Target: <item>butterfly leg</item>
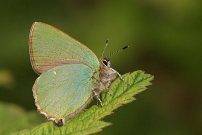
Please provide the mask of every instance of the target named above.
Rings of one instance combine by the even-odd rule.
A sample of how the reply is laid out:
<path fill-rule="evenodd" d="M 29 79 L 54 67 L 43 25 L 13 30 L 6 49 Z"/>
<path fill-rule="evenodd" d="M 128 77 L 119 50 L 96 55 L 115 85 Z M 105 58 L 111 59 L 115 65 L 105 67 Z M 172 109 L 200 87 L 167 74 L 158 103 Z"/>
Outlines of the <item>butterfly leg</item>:
<path fill-rule="evenodd" d="M 97 101 L 97 105 L 100 105 L 102 108 L 103 105 L 99 95 L 96 91 L 93 91 L 93 93 Z"/>
<path fill-rule="evenodd" d="M 107 89 L 107 90 L 107 94 L 110 96 L 112 96 L 112 92 L 108 90 L 110 89 Z"/>
<path fill-rule="evenodd" d="M 123 82 L 125 85 L 126 83 L 128 88 L 130 85 L 130 84 L 126 82 L 122 76 L 115 70 L 111 68 L 119 77 Z"/>
<path fill-rule="evenodd" d="M 105 90 L 109 96 L 112 96 L 112 92 L 110 91 L 109 87 L 105 87 Z M 109 84 L 107 85 L 110 85 L 110 82 L 108 82 Z"/>
<path fill-rule="evenodd" d="M 124 81 L 123 76 L 122 78 L 121 74 L 118 74 L 120 73 L 112 68 L 110 69 L 117 74 L 122 81 Z"/>

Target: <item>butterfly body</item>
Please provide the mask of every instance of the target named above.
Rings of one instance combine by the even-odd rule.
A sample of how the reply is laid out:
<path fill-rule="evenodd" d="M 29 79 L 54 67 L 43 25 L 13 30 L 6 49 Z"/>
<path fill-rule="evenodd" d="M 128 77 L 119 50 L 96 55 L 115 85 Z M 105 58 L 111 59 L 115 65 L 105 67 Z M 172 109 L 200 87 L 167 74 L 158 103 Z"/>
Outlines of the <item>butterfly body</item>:
<path fill-rule="evenodd" d="M 62 126 L 64 122 L 73 117 L 80 112 L 91 102 L 93 97 L 96 97 L 101 104 L 100 95 L 103 91 L 108 89 L 111 83 L 117 76 L 117 72 L 110 67 L 110 61 L 105 58 L 98 59 L 92 51 L 82 44 L 69 36 L 65 33 L 50 25 L 39 22 L 35 22 L 32 26 L 30 34 L 30 39 L 29 46 L 30 58 L 34 71 L 40 75 L 36 80 L 33 89 L 33 94 L 38 111 L 47 117 L 47 119 L 51 120 L 55 122 L 57 126 Z"/>
<path fill-rule="evenodd" d="M 98 83 L 94 89 L 95 95 L 100 95 L 100 93 L 104 90 L 108 90 L 111 83 L 117 76 L 117 72 L 113 70 L 110 66 L 111 66 L 110 61 L 105 58 L 101 58 L 100 60 L 100 64 L 101 66 L 99 72 L 100 73 L 99 77 L 99 81 Z"/>

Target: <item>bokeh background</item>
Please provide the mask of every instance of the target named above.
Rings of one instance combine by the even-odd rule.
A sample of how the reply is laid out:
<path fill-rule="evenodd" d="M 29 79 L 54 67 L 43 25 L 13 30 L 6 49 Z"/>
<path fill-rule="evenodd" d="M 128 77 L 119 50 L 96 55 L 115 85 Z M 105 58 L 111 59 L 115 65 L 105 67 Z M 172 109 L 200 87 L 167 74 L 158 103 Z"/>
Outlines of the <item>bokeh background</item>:
<path fill-rule="evenodd" d="M 13 131 L 34 126 L 44 121 L 43 116 L 37 113 L 32 94 L 32 86 L 37 76 L 33 71 L 29 60 L 28 45 L 28 39 L 30 27 L 34 21 L 41 21 L 55 26 L 65 31 L 86 45 L 99 56 L 105 44 L 105 40 L 109 38 L 109 46 L 105 54 L 119 49 L 126 45 L 131 45 L 130 49 L 110 57 L 113 67 L 122 74 L 128 72 L 140 69 L 155 76 L 152 86 L 146 91 L 136 96 L 137 100 L 115 111 L 113 115 L 108 116 L 105 120 L 113 123 L 113 125 L 104 129 L 99 135 L 119 135 L 123 134 L 150 135 L 202 135 L 202 70 L 202 0 L 114 0 L 59 0 L 55 1 L 35 0 L 2 0 L 0 3 L 0 134 L 6 134 Z"/>

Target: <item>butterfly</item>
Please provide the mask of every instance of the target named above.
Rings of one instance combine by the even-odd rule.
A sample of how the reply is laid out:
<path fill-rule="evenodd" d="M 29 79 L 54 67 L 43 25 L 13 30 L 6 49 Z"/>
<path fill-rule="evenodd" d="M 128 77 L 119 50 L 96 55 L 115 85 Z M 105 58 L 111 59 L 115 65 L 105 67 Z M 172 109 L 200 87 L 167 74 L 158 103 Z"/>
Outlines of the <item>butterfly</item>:
<path fill-rule="evenodd" d="M 44 115 L 48 120 L 52 120 L 57 126 L 61 126 L 69 119 L 74 117 L 78 114 L 91 102 L 94 96 L 102 105 L 102 102 L 99 95 L 110 87 L 111 82 L 119 76 L 121 79 L 121 75 L 115 70 L 111 67 L 109 59 L 101 57 L 102 58 L 98 58 L 91 50 L 81 43 L 62 31 L 50 25 L 40 22 L 35 22 L 32 26 L 30 31 L 29 42 L 29 51 L 31 64 L 33 69 L 39 76 L 36 80 L 33 86 L 33 95 L 35 100 L 35 104 L 39 112 Z"/>

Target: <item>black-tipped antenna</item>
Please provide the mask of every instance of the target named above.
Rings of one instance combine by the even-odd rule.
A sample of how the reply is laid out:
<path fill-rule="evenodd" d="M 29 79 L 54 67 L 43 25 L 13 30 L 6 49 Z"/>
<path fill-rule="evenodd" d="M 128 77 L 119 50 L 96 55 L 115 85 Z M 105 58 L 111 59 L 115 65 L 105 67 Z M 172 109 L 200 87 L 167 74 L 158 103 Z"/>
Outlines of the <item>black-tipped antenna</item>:
<path fill-rule="evenodd" d="M 122 48 L 114 52 L 111 52 L 109 55 L 109 57 L 113 56 L 113 55 L 121 52 L 130 47 L 131 46 L 127 45 Z"/>
<path fill-rule="evenodd" d="M 101 56 L 103 57 L 106 49 L 108 45 L 109 39 L 106 39 L 105 44 L 105 46 L 102 52 L 102 55 Z"/>

